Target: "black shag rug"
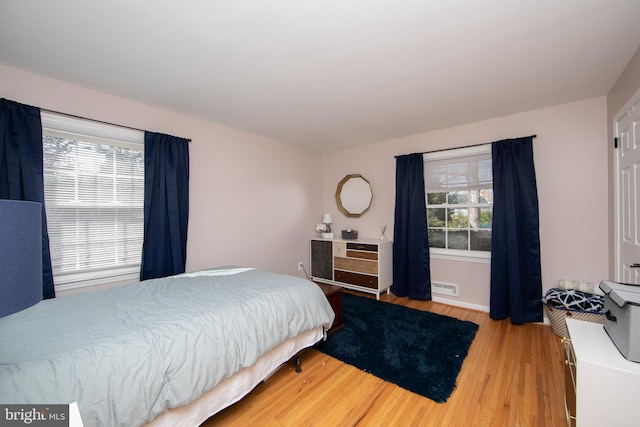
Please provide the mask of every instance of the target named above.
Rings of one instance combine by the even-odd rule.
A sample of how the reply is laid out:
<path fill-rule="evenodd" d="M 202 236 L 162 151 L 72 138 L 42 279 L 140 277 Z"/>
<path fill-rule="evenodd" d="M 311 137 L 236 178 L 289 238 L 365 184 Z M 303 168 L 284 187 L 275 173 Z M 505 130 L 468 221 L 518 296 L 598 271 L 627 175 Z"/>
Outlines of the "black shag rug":
<path fill-rule="evenodd" d="M 316 346 L 318 350 L 394 384 L 440 403 L 446 402 L 456 385 L 457 376 L 478 329 L 477 324 L 429 312 L 409 308 L 343 292 L 342 299 L 343 328 Z"/>

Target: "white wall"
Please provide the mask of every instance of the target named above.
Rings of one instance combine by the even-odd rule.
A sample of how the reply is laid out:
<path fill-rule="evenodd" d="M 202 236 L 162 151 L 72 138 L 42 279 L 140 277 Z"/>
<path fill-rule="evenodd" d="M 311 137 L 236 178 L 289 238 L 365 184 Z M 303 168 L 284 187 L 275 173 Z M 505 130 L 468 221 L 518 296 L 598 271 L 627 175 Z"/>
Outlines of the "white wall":
<path fill-rule="evenodd" d="M 220 265 L 233 264 L 253 266 L 289 274 L 302 275 L 297 269 L 297 261 L 307 261 L 309 251 L 306 237 L 312 234 L 318 217 L 322 214 L 322 155 L 307 149 L 128 100 L 0 65 L 0 97 L 43 108 L 152 131 L 160 132 L 192 139 L 190 147 L 190 209 L 187 254 L 187 271 Z"/>
<path fill-rule="evenodd" d="M 499 139 L 537 134 L 534 145 L 540 205 L 543 286 L 547 289 L 563 278 L 597 281 L 608 277 L 608 213 L 606 99 L 602 97 L 432 132 L 390 140 L 321 155 L 303 148 L 33 74 L 0 66 L 0 97 L 44 108 L 192 139 L 191 147 L 190 212 L 187 271 L 227 264 L 251 265 L 298 276 L 297 261 L 308 262 L 308 239 L 325 211 L 333 214 L 335 233 L 346 227 L 358 228 L 362 237 L 379 237 L 379 225 L 388 225 L 386 236 L 393 237 L 393 212 L 395 192 L 395 155 L 495 141 Z M 432 280 L 460 284 L 460 295 L 455 301 L 481 308 L 489 306 L 489 264 L 432 260 Z M 337 183 L 349 173 L 360 173 L 371 182 L 374 196 L 371 208 L 362 218 L 350 219 L 338 212 L 334 197 Z"/>
<path fill-rule="evenodd" d="M 496 141 L 501 139 L 538 134 L 533 144 L 539 199 L 542 276 L 545 291 L 563 278 L 598 282 L 609 277 L 608 258 L 608 214 L 606 97 L 599 97 L 582 101 L 426 133 L 404 137 L 326 154 L 324 168 L 324 208 L 333 215 L 335 233 L 346 227 L 357 228 L 362 237 L 379 237 L 378 226 L 388 224 L 387 237 L 393 237 L 393 216 L 395 192 L 395 155 Z M 489 264 L 432 259 L 432 280 L 460 284 L 460 294 L 455 303 L 477 308 L 489 308 Z M 334 196 L 337 183 L 349 173 L 360 173 L 371 182 L 374 197 L 371 208 L 363 217 L 354 219 L 345 217 L 337 209 Z"/>

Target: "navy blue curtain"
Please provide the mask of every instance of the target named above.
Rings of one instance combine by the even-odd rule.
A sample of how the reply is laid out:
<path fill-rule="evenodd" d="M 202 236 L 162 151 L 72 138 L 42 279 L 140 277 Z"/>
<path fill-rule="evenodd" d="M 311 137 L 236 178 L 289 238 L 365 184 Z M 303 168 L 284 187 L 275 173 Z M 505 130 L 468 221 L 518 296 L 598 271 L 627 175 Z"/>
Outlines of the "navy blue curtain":
<path fill-rule="evenodd" d="M 43 299 L 55 298 L 55 292 L 51 264 L 49 240 L 48 235 L 44 202 L 43 153 L 43 142 L 40 112 L 39 108 L 22 104 L 2 98 L 0 102 L 0 199 L 35 201 L 42 204 L 42 248 L 43 282 Z"/>
<path fill-rule="evenodd" d="M 157 133 L 145 132 L 145 178 L 144 211 L 144 236 L 142 253 L 141 280 L 178 274 L 185 272 L 188 218 L 189 208 L 189 140 Z"/>
<path fill-rule="evenodd" d="M 543 321 L 542 289 L 539 230 L 538 197 L 533 157 L 532 137 L 499 141 L 492 143 L 493 181 L 494 197 L 491 254 L 491 276 L 490 317 L 497 320 L 510 317 L 513 324 Z"/>
<path fill-rule="evenodd" d="M 393 284 L 390 289 L 396 296 L 407 296 L 412 299 L 425 300 L 431 300 L 431 286 L 425 192 L 424 175 L 424 162 L 422 154 L 411 154 L 396 157 L 396 191 L 394 225 L 393 260 Z"/>

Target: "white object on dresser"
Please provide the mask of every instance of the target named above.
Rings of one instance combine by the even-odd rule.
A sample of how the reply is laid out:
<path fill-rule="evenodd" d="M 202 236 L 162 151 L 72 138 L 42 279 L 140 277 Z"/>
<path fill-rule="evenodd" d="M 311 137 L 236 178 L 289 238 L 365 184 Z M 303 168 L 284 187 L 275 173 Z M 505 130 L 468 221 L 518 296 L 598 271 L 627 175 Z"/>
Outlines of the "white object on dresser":
<path fill-rule="evenodd" d="M 565 344 L 565 403 L 568 425 L 581 427 L 596 426 L 637 426 L 640 419 L 640 363 L 632 362 L 624 358 L 614 345 L 601 324 L 566 318 L 567 336 L 564 340 Z"/>
<path fill-rule="evenodd" d="M 385 289 L 388 293 L 393 280 L 392 265 L 392 241 L 381 241 L 377 239 L 367 239 L 347 240 L 335 239 L 331 240 L 311 238 L 311 277 L 314 281 L 336 285 L 351 289 L 374 294 L 378 300 L 381 294 Z"/>

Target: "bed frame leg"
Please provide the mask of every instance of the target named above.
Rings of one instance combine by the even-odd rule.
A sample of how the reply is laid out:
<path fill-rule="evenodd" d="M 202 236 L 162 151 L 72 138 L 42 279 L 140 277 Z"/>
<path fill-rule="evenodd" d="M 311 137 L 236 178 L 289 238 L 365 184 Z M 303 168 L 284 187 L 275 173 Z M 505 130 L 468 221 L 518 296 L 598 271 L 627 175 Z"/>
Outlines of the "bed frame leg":
<path fill-rule="evenodd" d="M 295 358 L 295 363 L 296 367 L 295 372 L 298 373 L 302 372 L 301 366 L 301 362 L 300 355 L 297 355 Z"/>

